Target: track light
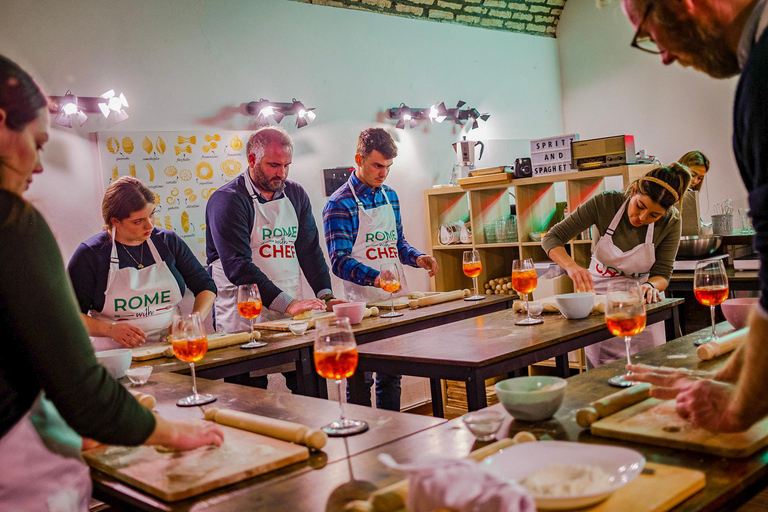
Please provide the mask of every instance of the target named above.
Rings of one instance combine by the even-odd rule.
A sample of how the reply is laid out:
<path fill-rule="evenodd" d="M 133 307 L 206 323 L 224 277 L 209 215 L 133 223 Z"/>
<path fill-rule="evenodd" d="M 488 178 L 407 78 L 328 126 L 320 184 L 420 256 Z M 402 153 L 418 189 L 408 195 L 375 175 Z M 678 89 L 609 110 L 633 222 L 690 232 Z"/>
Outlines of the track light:
<path fill-rule="evenodd" d="M 288 115 L 296 115 L 296 124 L 297 128 L 302 128 L 315 120 L 316 114 L 313 112 L 314 108 L 306 108 L 303 103 L 293 98 L 291 102 L 271 102 L 262 98 L 261 100 L 248 103 L 246 109 L 249 114 L 257 117 L 257 123 L 264 125 L 268 125 L 270 120 L 278 124 Z"/>
<path fill-rule="evenodd" d="M 471 122 L 471 129 L 479 128 L 478 120 L 486 121 L 490 116 L 489 114 L 481 114 L 476 108 L 466 109 L 461 109 L 466 103 L 463 101 L 459 101 L 454 109 L 447 109 L 444 102 L 434 104 L 428 108 L 413 108 L 401 103 L 399 107 L 395 107 L 387 109 L 387 113 L 390 119 L 394 119 L 398 120 L 396 128 L 404 129 L 405 127 L 414 128 L 423 120 L 440 123 L 449 120 L 460 126 Z"/>
<path fill-rule="evenodd" d="M 73 117 L 81 127 L 87 119 L 87 116 L 78 105 L 78 98 L 69 91 L 67 93 L 62 101 L 55 121 L 58 125 L 72 128 L 73 124 Z"/>
<path fill-rule="evenodd" d="M 118 97 L 113 90 L 110 90 L 100 96 L 107 101 L 98 103 L 98 106 L 105 118 L 109 117 L 110 113 L 114 112 L 114 117 L 117 124 L 129 118 L 129 115 L 123 110 L 129 106 L 125 96 L 121 93 Z"/>
<path fill-rule="evenodd" d="M 106 119 L 113 113 L 116 124 L 126 120 L 129 116 L 125 109 L 129 106 L 124 94 L 116 95 L 113 89 L 98 97 L 76 96 L 70 90 L 63 96 L 49 96 L 49 112 L 57 114 L 55 121 L 57 125 L 72 128 L 74 119 L 81 127 L 88 118 L 87 114 L 102 113 Z"/>

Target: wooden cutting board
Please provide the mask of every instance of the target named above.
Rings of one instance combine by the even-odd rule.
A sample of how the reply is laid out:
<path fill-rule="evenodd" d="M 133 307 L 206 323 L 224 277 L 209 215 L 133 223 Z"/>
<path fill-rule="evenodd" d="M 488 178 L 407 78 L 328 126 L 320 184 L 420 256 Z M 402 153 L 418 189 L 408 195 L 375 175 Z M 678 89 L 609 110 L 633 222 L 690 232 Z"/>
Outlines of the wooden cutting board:
<path fill-rule="evenodd" d="M 209 350 L 212 350 L 242 343 L 247 343 L 251 333 L 212 333 L 207 335 L 209 346 Z M 148 346 L 143 346 L 138 348 L 132 349 L 132 357 L 133 361 L 143 361 L 162 357 L 165 350 L 172 346 L 167 343 L 159 343 Z"/>
<path fill-rule="evenodd" d="M 289 324 L 295 321 L 291 318 L 282 319 L 254 324 L 254 329 L 259 330 L 268 330 L 286 332 L 290 332 Z M 318 314 L 317 314 L 311 319 L 306 320 L 308 323 L 308 329 L 312 329 L 314 326 L 317 320 L 335 316 L 334 312 L 323 312 Z"/>
<path fill-rule="evenodd" d="M 736 434 L 715 434 L 694 426 L 688 421 L 677 415 L 674 400 L 662 401 L 652 398 L 651 398 L 599 420 L 591 425 L 591 432 L 596 435 L 618 439 L 702 452 L 727 457 L 740 458 L 749 456 L 768 444 L 768 418 L 757 423 L 745 432 Z"/>
<path fill-rule="evenodd" d="M 303 446 L 222 425 L 218 425 L 224 432 L 225 440 L 221 447 L 202 447 L 191 451 L 162 453 L 152 446 L 125 447 L 117 446 L 104 446 L 85 452 L 83 456 L 89 465 L 145 492 L 166 501 L 178 501 L 307 459 L 309 455 L 308 449 Z"/>

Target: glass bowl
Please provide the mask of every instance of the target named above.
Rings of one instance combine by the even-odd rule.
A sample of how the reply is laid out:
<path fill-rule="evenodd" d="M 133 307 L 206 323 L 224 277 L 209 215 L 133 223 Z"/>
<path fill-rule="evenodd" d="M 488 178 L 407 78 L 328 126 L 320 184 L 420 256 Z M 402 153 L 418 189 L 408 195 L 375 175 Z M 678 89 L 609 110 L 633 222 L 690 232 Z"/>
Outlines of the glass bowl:
<path fill-rule="evenodd" d="M 544 305 L 531 302 L 530 303 L 529 301 L 528 306 L 531 316 L 536 317 L 541 316 L 543 312 L 544 308 Z"/>
<path fill-rule="evenodd" d="M 141 367 L 130 368 L 125 370 L 125 374 L 129 379 L 132 384 L 136 386 L 146 384 L 152 372 L 153 368 L 152 366 L 139 366 Z"/>
<path fill-rule="evenodd" d="M 489 409 L 469 413 L 463 416 L 462 420 L 469 430 L 474 434 L 478 441 L 490 441 L 495 439 L 495 435 L 498 431 L 502 424 L 505 416 L 501 411 Z"/>
<path fill-rule="evenodd" d="M 309 324 L 305 321 L 296 321 L 288 324 L 289 330 L 295 335 L 303 335 L 307 331 Z"/>

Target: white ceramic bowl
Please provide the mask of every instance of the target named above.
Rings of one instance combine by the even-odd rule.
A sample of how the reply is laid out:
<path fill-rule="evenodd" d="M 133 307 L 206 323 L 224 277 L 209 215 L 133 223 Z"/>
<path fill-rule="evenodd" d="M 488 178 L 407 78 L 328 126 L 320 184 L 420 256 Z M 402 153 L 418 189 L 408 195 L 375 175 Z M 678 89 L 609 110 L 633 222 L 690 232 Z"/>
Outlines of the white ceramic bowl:
<path fill-rule="evenodd" d="M 308 322 L 304 321 L 295 321 L 288 324 L 290 331 L 295 335 L 301 335 L 305 333 L 308 328 Z"/>
<path fill-rule="evenodd" d="M 125 370 L 129 368 L 132 358 L 132 353 L 131 349 L 124 348 L 126 349 L 116 349 L 96 352 L 96 357 L 99 363 L 103 365 L 114 378 L 120 378 L 124 376 Z"/>
<path fill-rule="evenodd" d="M 588 317 L 594 305 L 595 293 L 570 293 L 555 296 L 556 303 L 561 313 L 568 319 L 582 319 Z"/>
<path fill-rule="evenodd" d="M 141 366 L 134 368 L 129 368 L 125 370 L 125 374 L 131 382 L 132 384 L 137 386 L 145 384 L 148 380 L 152 372 L 153 366 Z"/>
<path fill-rule="evenodd" d="M 642 471 L 645 465 L 645 458 L 639 453 L 633 450 L 613 446 L 557 441 L 538 441 L 519 444 L 504 449 L 492 455 L 481 462 L 487 470 L 503 479 L 518 482 L 523 480 L 533 472 L 554 464 L 563 465 L 584 465 L 598 467 L 610 476 L 609 487 L 603 492 L 563 497 L 534 496 L 538 510 L 566 510 L 586 507 L 603 501 L 615 491 L 635 479 Z M 641 503 L 637 506 L 642 509 Z"/>
<path fill-rule="evenodd" d="M 520 377 L 503 380 L 495 384 L 496 393 L 503 406 L 516 420 L 525 421 L 539 421 L 552 417 L 561 405 L 564 398 L 567 381 L 559 377 L 543 376 L 533 376 L 531 377 Z"/>
<path fill-rule="evenodd" d="M 361 322 L 365 313 L 366 303 L 362 302 L 352 302 L 348 303 L 344 303 L 333 305 L 333 311 L 337 319 L 338 318 L 348 318 L 351 325 L 352 324 L 357 324 Z"/>

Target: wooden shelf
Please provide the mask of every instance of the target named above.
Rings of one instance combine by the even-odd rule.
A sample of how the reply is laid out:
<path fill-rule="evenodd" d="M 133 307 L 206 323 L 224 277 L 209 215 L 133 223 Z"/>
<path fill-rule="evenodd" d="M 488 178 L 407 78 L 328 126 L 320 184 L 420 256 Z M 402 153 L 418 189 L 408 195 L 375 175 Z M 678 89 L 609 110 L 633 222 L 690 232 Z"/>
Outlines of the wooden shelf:
<path fill-rule="evenodd" d="M 542 245 L 541 242 L 535 242 L 529 241 L 531 242 L 522 242 L 521 245 L 523 246 L 530 247 L 534 247 L 538 246 L 539 247 Z"/>
<path fill-rule="evenodd" d="M 569 243 L 576 245 L 583 245 L 592 244 L 593 240 L 592 239 L 589 239 L 585 240 L 571 240 Z"/>
<path fill-rule="evenodd" d="M 477 249 L 486 249 L 503 248 L 518 247 L 520 242 L 506 242 L 504 243 L 492 243 L 476 244 L 475 247 Z"/>
<path fill-rule="evenodd" d="M 434 250 L 454 250 L 459 249 L 466 250 L 473 249 L 473 244 L 452 244 L 450 245 L 436 245 L 431 248 Z"/>

